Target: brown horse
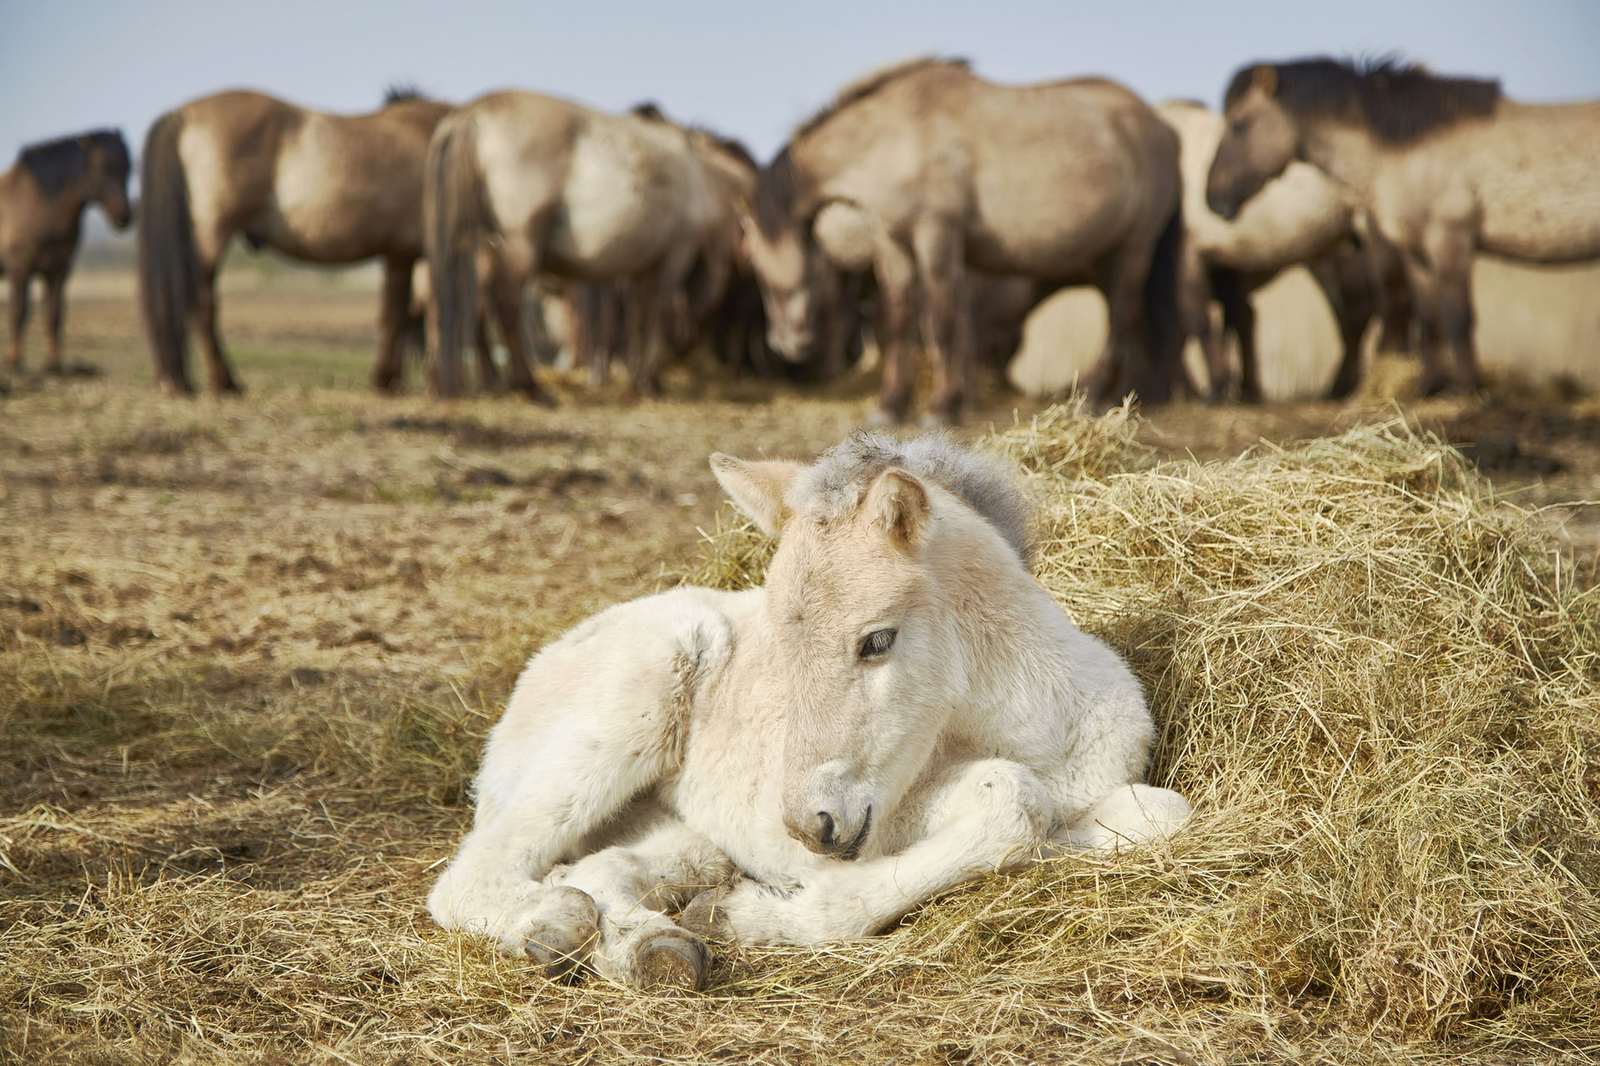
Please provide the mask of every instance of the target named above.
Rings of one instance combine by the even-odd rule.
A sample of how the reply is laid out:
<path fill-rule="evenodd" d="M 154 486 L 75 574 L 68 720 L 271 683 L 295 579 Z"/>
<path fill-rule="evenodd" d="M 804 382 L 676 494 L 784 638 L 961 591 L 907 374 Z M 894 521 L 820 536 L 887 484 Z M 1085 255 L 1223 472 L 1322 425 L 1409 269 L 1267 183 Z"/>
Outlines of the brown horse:
<path fill-rule="evenodd" d="M 14 166 L 0 175 L 0 273 L 10 280 L 10 366 L 15 370 L 22 366 L 24 333 L 30 308 L 30 283 L 35 274 L 44 278 L 49 350 L 47 371 L 62 371 L 61 333 L 64 317 L 64 287 L 75 257 L 83 212 L 90 202 L 99 204 L 117 229 L 126 229 L 132 216 L 126 185 L 131 168 L 129 153 L 120 132 L 107 129 L 23 147 Z"/>
<path fill-rule="evenodd" d="M 1303 159 L 1325 172 L 1363 204 L 1379 233 L 1401 250 L 1421 327 L 1425 393 L 1478 387 L 1470 280 L 1476 250 L 1530 262 L 1563 263 L 1600 258 L 1600 102 L 1534 106 L 1505 99 L 1496 81 L 1441 77 L 1390 58 L 1362 63 L 1317 58 L 1281 63 L 1253 63 L 1237 71 L 1226 88 L 1224 104 L 1228 125 L 1209 175 L 1206 199 L 1217 212 L 1228 218 L 1294 159 Z M 1453 353 L 1454 372 L 1444 363 L 1442 345 Z"/>
<path fill-rule="evenodd" d="M 399 386 L 413 264 L 422 253 L 421 202 L 423 161 L 430 135 L 451 106 L 393 90 L 379 111 L 354 117 L 314 111 L 257 92 L 228 91 L 194 100 L 160 117 L 148 133 L 142 160 L 139 265 L 142 306 L 159 382 L 178 392 L 193 392 L 188 365 L 188 329 L 198 330 L 215 392 L 237 392 L 240 388 L 227 360 L 217 325 L 216 277 L 231 238 L 240 233 L 253 247 L 270 247 L 290 257 L 325 264 L 346 264 L 380 256 L 384 262 L 380 350 L 373 383 L 382 390 Z"/>
<path fill-rule="evenodd" d="M 543 275 L 574 281 L 626 283 L 647 337 L 633 380 L 640 391 L 653 392 L 669 341 L 690 321 L 694 300 L 685 285 L 697 261 L 734 247 L 738 186 L 709 137 L 647 113 L 611 115 L 566 100 L 532 92 L 502 91 L 477 98 L 441 123 L 429 150 L 424 205 L 437 334 L 434 388 L 442 396 L 458 395 L 462 387 L 460 354 L 478 287 L 471 260 L 478 245 L 491 240 L 496 250 L 495 305 L 502 306 L 532 278 Z M 513 379 L 538 396 L 521 343 L 507 335 Z"/>
<path fill-rule="evenodd" d="M 848 86 L 829 107 L 805 123 L 762 173 L 747 241 L 764 289 L 775 343 L 804 346 L 819 257 L 812 222 L 832 202 L 852 203 L 876 219 L 878 235 L 873 251 L 887 351 L 879 414 L 897 420 L 906 416 L 913 386 L 916 339 L 912 313 L 919 309 L 935 369 L 934 417 L 956 419 L 969 389 L 971 328 L 965 320 L 964 276 L 969 269 L 1028 277 L 1054 286 L 1091 281 L 1107 295 L 1112 329 L 1095 390 L 1108 398 L 1132 387 L 1149 404 L 1167 400 L 1180 349 L 1175 281 L 1181 230 L 1177 137 L 1152 109 L 1126 88 L 1099 78 L 1026 86 L 1001 86 L 975 76 L 964 61 L 925 58 L 904 63 Z"/>

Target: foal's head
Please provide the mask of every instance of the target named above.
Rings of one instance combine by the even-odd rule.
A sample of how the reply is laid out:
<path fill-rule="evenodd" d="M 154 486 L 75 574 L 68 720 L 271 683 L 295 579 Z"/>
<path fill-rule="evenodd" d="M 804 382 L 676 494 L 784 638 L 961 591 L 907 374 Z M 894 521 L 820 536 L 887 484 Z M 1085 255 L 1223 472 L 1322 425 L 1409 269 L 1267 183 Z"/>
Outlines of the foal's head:
<path fill-rule="evenodd" d="M 901 444 L 888 437 L 857 434 L 809 467 L 787 462 L 747 462 L 720 455 L 711 458 L 715 475 L 738 507 L 764 531 L 780 538 L 765 584 L 767 621 L 778 650 L 771 668 L 784 674 L 783 816 L 790 833 L 816 852 L 852 859 L 861 854 L 925 767 L 950 718 L 968 701 L 968 673 L 963 628 L 977 624 L 973 577 L 1005 571 L 1024 574 L 1026 506 L 1002 463 L 935 438 Z"/>

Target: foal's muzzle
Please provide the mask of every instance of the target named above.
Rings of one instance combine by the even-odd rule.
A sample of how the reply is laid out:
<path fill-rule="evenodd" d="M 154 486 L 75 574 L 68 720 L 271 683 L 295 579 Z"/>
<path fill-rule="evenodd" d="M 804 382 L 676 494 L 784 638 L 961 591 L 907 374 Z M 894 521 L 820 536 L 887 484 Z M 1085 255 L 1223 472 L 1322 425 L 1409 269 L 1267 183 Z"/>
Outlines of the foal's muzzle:
<path fill-rule="evenodd" d="M 786 818 L 786 825 L 791 836 L 798 840 L 814 853 L 848 861 L 857 858 L 870 833 L 873 811 L 869 804 L 857 824 L 852 824 L 842 811 L 819 810 L 801 823 Z"/>

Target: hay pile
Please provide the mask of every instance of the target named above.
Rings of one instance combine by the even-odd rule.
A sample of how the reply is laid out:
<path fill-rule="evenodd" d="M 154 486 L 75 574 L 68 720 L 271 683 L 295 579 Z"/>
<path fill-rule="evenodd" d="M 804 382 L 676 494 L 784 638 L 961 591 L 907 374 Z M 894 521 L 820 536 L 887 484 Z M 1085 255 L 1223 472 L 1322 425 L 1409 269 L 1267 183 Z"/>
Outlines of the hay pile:
<path fill-rule="evenodd" d="M 948 1062 L 1530 1061 L 1600 1051 L 1600 594 L 1593 560 L 1575 568 L 1538 517 L 1501 505 L 1456 453 L 1397 424 L 1219 463 L 1163 462 L 1137 443 L 1135 417 L 1057 408 L 990 441 L 1024 466 L 1040 505 L 1040 576 L 1080 622 L 1126 651 L 1148 686 L 1163 732 L 1154 778 L 1184 791 L 1200 810 L 1191 828 L 1167 844 L 1110 860 L 1073 858 L 976 884 L 923 908 L 889 936 L 817 950 L 721 951 L 706 995 L 648 996 L 593 980 L 569 988 L 426 921 L 421 900 L 470 817 L 460 787 L 529 642 L 522 606 L 491 589 L 469 622 L 493 639 L 472 658 L 456 643 L 338 672 L 311 688 L 277 678 L 292 665 L 175 651 L 163 659 L 106 659 L 74 678 L 53 657 L 0 682 L 0 733 L 55 776 L 97 787 L 119 761 L 137 772 L 82 809 L 43 804 L 0 814 L 0 1061 L 165 1062 L 765 1061 Z M 713 532 L 694 580 L 739 586 L 758 578 L 769 548 L 743 526 Z M 438 587 L 460 592 L 469 576 L 516 585 L 519 540 L 493 563 L 462 564 Z M 441 552 L 452 527 L 419 510 Z M 481 529 L 486 510 L 464 515 L 461 528 Z"/>
<path fill-rule="evenodd" d="M 1426 1041 L 1438 1054 L 1600 1052 L 1600 604 L 1593 562 L 1577 574 L 1535 516 L 1501 504 L 1456 452 L 1397 423 L 1218 463 L 1159 463 L 1135 442 L 1135 418 L 1120 410 L 1095 421 L 1058 407 L 992 441 L 1026 469 L 1039 504 L 1040 578 L 1081 623 L 1131 656 L 1164 727 L 1153 778 L 1190 796 L 1200 812 L 1188 831 L 1158 852 L 1110 861 L 1063 861 L 944 900 L 884 943 L 845 952 L 837 985 L 875 1003 L 873 1024 L 891 1031 L 896 1055 L 1015 1054 L 1091 1052 L 1134 1054 L 1226 1060 L 1258 1054 L 1350 1061 Z M 722 531 L 699 578 L 734 585 L 756 578 L 763 552 L 747 530 Z M 789 958 L 760 983 L 817 985 L 820 959 Z"/>

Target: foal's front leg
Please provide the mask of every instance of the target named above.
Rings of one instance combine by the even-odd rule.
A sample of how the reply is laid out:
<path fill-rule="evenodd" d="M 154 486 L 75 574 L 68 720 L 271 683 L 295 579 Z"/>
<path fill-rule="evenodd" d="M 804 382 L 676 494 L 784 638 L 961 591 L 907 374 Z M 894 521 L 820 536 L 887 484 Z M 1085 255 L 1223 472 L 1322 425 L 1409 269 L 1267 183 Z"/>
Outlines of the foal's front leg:
<path fill-rule="evenodd" d="M 927 819 L 928 835 L 897 855 L 861 861 L 825 863 L 797 889 L 789 893 L 749 880 L 698 897 L 684 913 L 681 924 L 693 931 L 749 942 L 815 943 L 864 936 L 879 931 L 922 902 L 981 875 L 1028 862 L 1035 850 L 1048 842 L 1055 813 L 1048 790 L 1032 770 L 1013 762 L 992 758 L 963 765 L 931 798 Z"/>

